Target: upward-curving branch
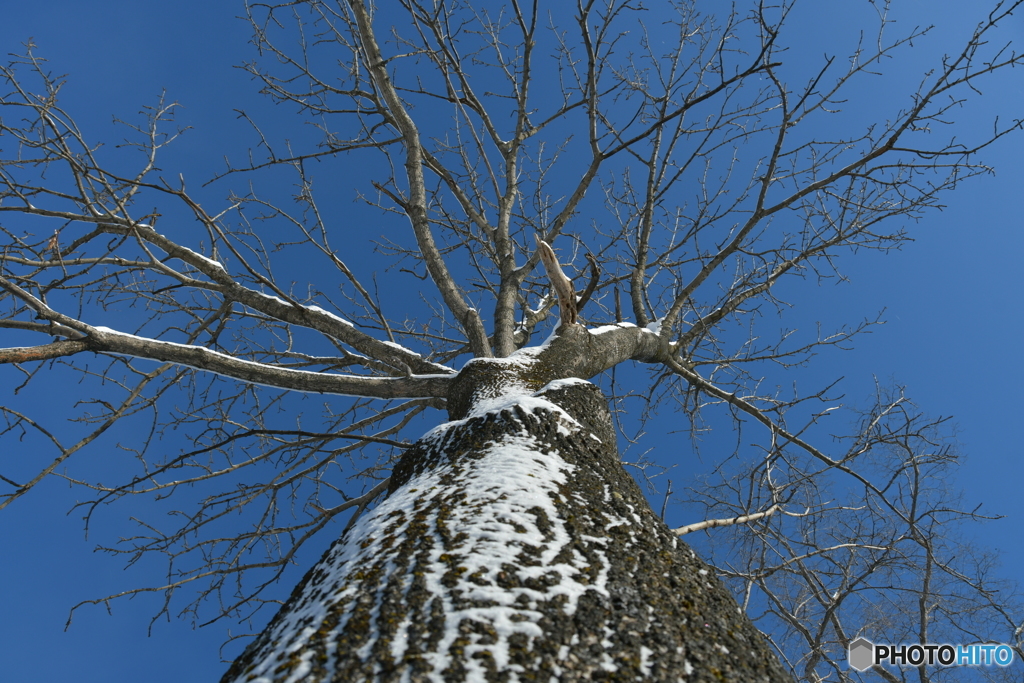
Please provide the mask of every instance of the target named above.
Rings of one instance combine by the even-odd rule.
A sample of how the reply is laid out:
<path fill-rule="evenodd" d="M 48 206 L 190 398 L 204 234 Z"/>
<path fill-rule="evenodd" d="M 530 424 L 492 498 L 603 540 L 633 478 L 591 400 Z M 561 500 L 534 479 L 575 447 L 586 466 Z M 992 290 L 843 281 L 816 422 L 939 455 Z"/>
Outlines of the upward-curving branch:
<path fill-rule="evenodd" d="M 896 565 L 952 576 L 952 595 L 993 595 L 931 540 L 941 530 L 907 508 L 932 505 L 921 469 L 953 461 L 921 454 L 932 427 L 884 392 L 844 449 L 821 424 L 838 405 L 829 382 L 783 395 L 789 369 L 849 343 L 876 318 L 809 333 L 790 324 L 780 284 L 843 279 L 838 257 L 897 248 L 910 238 L 906 225 L 941 205 L 943 194 L 990 170 L 979 155 L 1023 126 L 1019 119 L 963 131 L 952 119 L 989 79 L 1024 62 L 999 36 L 1020 1 L 995 3 L 959 48 L 924 72 L 918 88 L 878 101 L 879 72 L 930 37 L 926 28 L 895 36 L 884 6 L 834 29 L 834 54 L 821 57 L 805 48 L 798 3 L 741 2 L 725 12 L 698 0 L 648 8 L 630 0 L 509 3 L 313 1 L 246 4 L 258 54 L 243 68 L 281 108 L 240 113 L 253 135 L 251 150 L 227 150 L 226 169 L 169 168 L 166 146 L 189 144 L 174 122 L 176 104 L 162 100 L 120 126 L 125 145 L 110 150 L 66 109 L 62 84 L 31 46 L 0 70 L 0 370 L 15 391 L 32 392 L 57 377 L 85 400 L 71 410 L 70 437 L 4 399 L 0 438 L 49 455 L 0 462 L 0 507 L 26 494 L 48 477 L 60 476 L 89 491 L 88 511 L 121 498 L 163 497 L 185 487 L 203 492 L 175 528 L 150 526 L 107 549 L 133 560 L 154 551 L 168 558 L 164 611 L 186 586 L 200 587 L 182 611 L 211 619 L 252 616 L 286 565 L 343 511 L 368 509 L 409 472 L 441 467 L 439 456 L 398 466 L 405 454 L 475 420 L 556 430 L 533 439 L 590 438 L 541 396 L 591 379 L 612 396 L 620 427 L 631 442 L 647 431 L 688 434 L 698 449 L 707 428 L 734 435 L 753 422 L 759 433 L 701 461 L 712 484 L 692 487 L 707 514 L 678 530 L 740 535 L 720 571 L 735 582 L 748 610 L 765 607 L 789 667 L 807 680 L 844 675 L 836 654 L 859 629 L 843 622 L 841 602 Z M 112 485 L 68 465 L 76 454 L 115 432 L 136 469 Z M 643 478 L 675 463 L 658 451 L 634 463 Z M 833 482 L 863 494 L 853 501 L 821 495 Z M 895 494 L 878 471 L 915 482 Z M 440 430 L 419 441 L 432 409 Z M 509 591 L 542 580 L 525 570 Z M 651 381 L 621 367 L 629 361 L 643 367 Z M 909 621 L 928 622 L 933 612 L 922 607 Z M 814 603 L 821 609 L 805 618 L 797 605 Z"/>

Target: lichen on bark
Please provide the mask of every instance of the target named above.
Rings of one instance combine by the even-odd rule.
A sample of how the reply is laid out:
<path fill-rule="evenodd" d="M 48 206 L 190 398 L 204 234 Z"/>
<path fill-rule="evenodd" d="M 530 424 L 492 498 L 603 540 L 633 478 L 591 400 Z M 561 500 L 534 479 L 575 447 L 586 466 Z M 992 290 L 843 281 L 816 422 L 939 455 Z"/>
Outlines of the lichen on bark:
<path fill-rule="evenodd" d="M 638 486 L 621 467 L 606 400 L 595 386 L 580 380 L 562 380 L 497 409 L 437 427 L 406 452 L 394 472 L 388 498 L 338 540 L 300 584 L 272 622 L 233 665 L 222 681 L 571 681 L 611 680 L 776 682 L 791 680 L 716 576 L 652 512 Z"/>

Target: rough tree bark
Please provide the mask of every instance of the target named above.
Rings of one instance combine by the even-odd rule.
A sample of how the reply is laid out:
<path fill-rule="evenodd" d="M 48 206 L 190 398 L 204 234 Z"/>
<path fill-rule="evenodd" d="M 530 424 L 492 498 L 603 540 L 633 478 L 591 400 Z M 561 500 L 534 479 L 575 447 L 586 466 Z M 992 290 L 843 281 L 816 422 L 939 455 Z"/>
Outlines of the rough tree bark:
<path fill-rule="evenodd" d="M 181 615 L 248 620 L 300 550 L 344 511 L 369 505 L 390 484 L 390 496 L 338 541 L 224 679 L 228 681 L 491 680 L 787 680 L 779 663 L 709 570 L 662 525 L 621 468 L 605 402 L 585 381 L 628 360 L 646 364 L 654 381 L 625 390 L 676 411 L 682 432 L 762 426 L 760 440 L 715 455 L 714 472 L 690 488 L 708 513 L 675 533 L 722 525 L 745 534 L 715 565 L 744 591 L 744 604 L 772 606 L 759 617 L 792 669 L 809 681 L 844 678 L 846 646 L 860 633 L 926 642 L 938 625 L 969 638 L 997 623 L 1018 642 L 1021 629 L 1004 600 L 943 536 L 959 519 L 981 519 L 927 492 L 951 459 L 896 398 L 857 418 L 857 432 L 822 447 L 824 417 L 839 407 L 830 384 L 790 392 L 790 370 L 872 328 L 871 319 L 830 330 L 788 313 L 779 282 L 846 280 L 838 262 L 854 252 L 896 250 L 910 238 L 901 225 L 943 205 L 943 193 L 991 170 L 978 155 L 1024 125 L 1019 118 L 969 130 L 945 127 L 992 73 L 1024 64 L 999 31 L 1024 0 L 996 1 L 960 50 L 942 58 L 904 95 L 875 80 L 883 64 L 926 36 L 927 28 L 889 38 L 888 2 L 876 3 L 819 58 L 796 3 L 633 2 L 395 2 L 287 0 L 245 3 L 258 56 L 243 66 L 273 101 L 296 111 L 298 127 L 238 111 L 255 135 L 252 151 L 214 176 L 227 200 L 186 188 L 187 167 L 172 172 L 162 149 L 178 138 L 174 104 L 162 100 L 127 123 L 126 159 L 92 139 L 63 107 L 62 83 L 29 44 L 0 71 L 0 332 L 11 331 L 0 356 L 15 392 L 56 368 L 80 374 L 69 437 L 14 405 L 0 407 L 0 445 L 18 455 L 0 462 L 0 510 L 58 476 L 86 489 L 86 518 L 114 500 L 163 499 L 192 488 L 170 528 L 139 519 L 144 530 L 104 549 L 122 558 L 165 557 L 162 582 L 79 603 L 96 605 L 154 590 L 166 596 L 159 616 L 195 587 Z M 117 424 L 134 469 L 110 486 L 106 460 L 71 474 L 68 459 L 113 443 Z M 451 419 L 410 448 L 421 414 L 445 406 Z M 562 326 L 548 344 L 525 349 L 557 303 Z M 586 250 L 591 282 L 578 299 L 573 285 Z M 349 211 L 348 188 L 382 213 Z M 866 595 L 901 604 L 894 619 Z M 392 269 L 384 291 L 376 283 L 385 260 Z M 368 481 L 356 496 L 338 480 Z M 579 323 L 620 321 L 589 332 Z"/>
<path fill-rule="evenodd" d="M 455 419 L 431 431 L 406 453 L 394 472 L 388 498 L 346 532 L 303 579 L 268 627 L 235 662 L 221 681 L 572 681 L 611 680 L 776 682 L 790 680 L 761 636 L 711 570 L 653 513 L 636 483 L 622 469 L 606 399 L 594 385 L 579 379 L 554 380 L 536 392 L 532 388 L 548 359 L 587 331 L 576 325 L 537 352 L 471 362 L 452 389 L 464 397 L 453 409 Z"/>

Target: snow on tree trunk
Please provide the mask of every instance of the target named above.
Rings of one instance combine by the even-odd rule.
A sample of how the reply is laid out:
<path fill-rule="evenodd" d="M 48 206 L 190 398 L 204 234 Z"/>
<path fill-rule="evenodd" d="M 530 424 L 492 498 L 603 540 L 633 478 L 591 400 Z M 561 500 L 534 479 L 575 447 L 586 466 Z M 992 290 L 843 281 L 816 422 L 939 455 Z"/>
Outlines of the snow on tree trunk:
<path fill-rule="evenodd" d="M 533 394 L 526 392 L 480 402 L 468 417 L 434 428 L 406 453 L 394 473 L 389 497 L 339 539 L 297 587 L 267 628 L 232 665 L 222 682 L 405 681 L 574 681 L 611 680 L 776 682 L 791 680 L 719 580 L 653 513 L 637 485 L 622 469 L 606 400 L 595 386 L 581 380 L 560 380 Z"/>

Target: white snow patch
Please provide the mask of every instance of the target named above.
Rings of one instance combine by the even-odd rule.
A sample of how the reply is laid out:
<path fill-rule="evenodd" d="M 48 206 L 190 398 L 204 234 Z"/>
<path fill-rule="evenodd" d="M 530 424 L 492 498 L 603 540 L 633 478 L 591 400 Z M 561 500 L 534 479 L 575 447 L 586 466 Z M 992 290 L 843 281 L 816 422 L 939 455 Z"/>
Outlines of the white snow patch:
<path fill-rule="evenodd" d="M 551 381 L 537 393 L 542 393 L 549 390 L 555 390 L 560 388 L 592 384 L 588 380 L 572 377 L 570 377 Z"/>
<path fill-rule="evenodd" d="M 471 410 L 466 418 L 440 424 L 428 432 L 423 438 L 439 438 L 441 434 L 456 426 L 464 424 L 471 419 L 513 408 L 517 404 L 529 413 L 540 408 L 556 413 L 559 417 L 559 432 L 564 435 L 568 435 L 582 428 L 580 424 L 558 405 L 543 398 L 542 394 L 548 389 L 588 382 L 577 378 L 568 378 L 550 382 L 537 392 L 532 392 L 523 384 L 511 384 L 503 386 L 497 393 L 491 396 L 476 396 Z M 466 363 L 494 363 L 511 366 L 527 367 L 532 361 L 531 354 L 526 352 L 536 351 L 536 347 L 521 350 L 506 358 L 481 358 L 473 359 Z"/>
<path fill-rule="evenodd" d="M 334 314 L 316 305 L 311 305 L 306 307 L 307 309 L 314 312 L 329 318 L 338 323 L 350 327 L 354 327 L 353 323 Z"/>
<path fill-rule="evenodd" d="M 271 295 L 260 292 L 255 293 L 262 298 L 269 300 L 274 301 L 283 306 L 290 308 L 294 306 L 289 302 L 287 302 L 274 295 Z"/>
<path fill-rule="evenodd" d="M 529 348 L 543 348 L 547 346 L 557 337 L 558 333 L 561 323 L 559 322 L 552 330 L 547 338 L 537 347 L 526 347 Z M 525 349 L 521 349 L 521 351 Z"/>
<path fill-rule="evenodd" d="M 209 267 L 222 272 L 226 272 L 222 264 L 199 253 L 191 250 L 186 249 L 184 250 L 189 251 L 194 258 L 204 263 Z"/>
<path fill-rule="evenodd" d="M 614 663 L 613 659 L 608 653 L 614 646 L 610 638 L 615 632 L 606 626 L 604 627 L 605 635 L 605 639 L 600 643 L 604 649 L 601 653 L 601 660 L 599 663 L 600 668 L 609 672 L 616 672 L 618 669 L 618 665 Z"/>
<path fill-rule="evenodd" d="M 653 651 L 645 646 L 641 646 L 640 651 L 640 669 L 644 676 L 649 676 L 651 667 L 650 660 Z"/>
<path fill-rule="evenodd" d="M 385 341 L 381 341 L 382 344 L 389 347 L 394 348 L 406 354 L 416 357 L 422 357 L 419 353 L 413 351 L 402 345 L 389 341 Z"/>
<path fill-rule="evenodd" d="M 449 648 L 460 634 L 459 624 L 466 618 L 491 624 L 498 642 L 466 645 L 461 660 L 468 669 L 467 681 L 484 681 L 485 665 L 472 655 L 486 650 L 500 671 L 509 671 L 514 682 L 518 667 L 510 662 L 509 639 L 517 633 L 532 638 L 543 634 L 537 623 L 544 615 L 538 604 L 563 594 L 566 614 L 573 614 L 580 598 L 588 589 L 606 593 L 604 572 L 589 586 L 575 579 L 589 565 L 579 552 L 571 560 L 555 562 L 571 540 L 554 504 L 573 467 L 554 452 L 542 453 L 531 435 L 508 435 L 482 448 L 482 457 L 459 461 L 461 490 L 467 497 L 448 508 L 444 525 L 459 531 L 460 539 L 455 547 L 434 543 L 423 576 L 427 591 L 444 603 L 445 626 L 436 650 L 424 656 L 431 665 L 430 680 L 441 682 L 441 673 L 450 665 Z M 309 582 L 295 608 L 275 627 L 270 639 L 276 644 L 245 679 L 257 683 L 270 682 L 274 668 L 303 647 L 309 636 L 324 626 L 329 606 L 348 601 L 333 630 L 325 635 L 325 642 L 333 643 L 352 615 L 352 598 L 367 591 L 354 576 L 356 567 L 366 566 L 403 542 L 414 515 L 437 536 L 437 507 L 428 503 L 449 493 L 439 482 L 453 467 L 447 464 L 414 477 L 365 517 L 358 520 L 344 542 L 336 545 L 320 570 L 327 573 L 322 580 Z M 474 410 L 480 414 L 517 404 L 528 411 L 541 407 L 564 414 L 560 408 L 536 396 L 505 394 Z M 555 582 L 542 591 L 527 587 L 507 588 L 499 586 L 499 573 L 508 571 L 511 563 L 521 580 L 543 576 Z M 408 620 L 400 624 L 389 648 L 396 659 L 405 653 L 410 624 Z M 377 587 L 369 643 L 358 653 L 364 660 L 379 637 L 376 616 L 382 598 Z M 295 683 L 309 670 L 313 649 L 302 652 L 300 665 L 289 672 L 288 683 Z M 536 566 L 518 565 L 515 560 L 521 548 L 539 549 Z M 454 587 L 441 584 L 454 557 L 462 571 Z M 456 609 L 452 595 L 461 595 L 486 605 Z M 453 422 L 430 431 L 424 439 L 444 439 Z M 539 528 L 534 508 L 542 509 L 549 523 L 545 532 Z M 608 672 L 618 669 L 606 653 L 599 665 Z M 336 653 L 330 648 L 326 664 L 329 671 Z M 616 518 L 609 526 L 626 523 Z"/>
<path fill-rule="evenodd" d="M 598 335 L 608 333 L 620 329 L 631 328 L 635 328 L 636 324 L 625 322 L 621 322 L 602 326 L 594 328 L 588 328 L 588 332 L 593 335 Z"/>

